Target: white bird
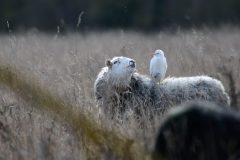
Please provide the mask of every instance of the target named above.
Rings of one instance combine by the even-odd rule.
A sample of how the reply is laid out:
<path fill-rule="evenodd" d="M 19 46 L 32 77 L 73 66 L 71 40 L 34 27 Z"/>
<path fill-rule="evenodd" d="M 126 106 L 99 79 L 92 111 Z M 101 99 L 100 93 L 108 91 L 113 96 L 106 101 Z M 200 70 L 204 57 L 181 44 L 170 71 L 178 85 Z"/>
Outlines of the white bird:
<path fill-rule="evenodd" d="M 164 52 L 161 50 L 156 50 L 154 54 L 153 52 L 153 56 L 150 62 L 150 73 L 152 80 L 153 80 L 157 83 L 158 82 L 160 83 L 163 79 L 165 76 L 167 69 L 167 63 L 166 59 L 164 55 Z"/>

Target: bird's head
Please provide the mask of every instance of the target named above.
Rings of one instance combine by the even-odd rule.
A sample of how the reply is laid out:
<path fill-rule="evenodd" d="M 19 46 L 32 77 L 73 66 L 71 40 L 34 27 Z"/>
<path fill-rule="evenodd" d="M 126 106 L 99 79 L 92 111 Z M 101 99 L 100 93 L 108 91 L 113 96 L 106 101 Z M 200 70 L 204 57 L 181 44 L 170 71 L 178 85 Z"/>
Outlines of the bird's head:
<path fill-rule="evenodd" d="M 157 50 L 152 54 L 153 58 L 155 56 L 164 56 L 164 52 L 161 50 Z"/>

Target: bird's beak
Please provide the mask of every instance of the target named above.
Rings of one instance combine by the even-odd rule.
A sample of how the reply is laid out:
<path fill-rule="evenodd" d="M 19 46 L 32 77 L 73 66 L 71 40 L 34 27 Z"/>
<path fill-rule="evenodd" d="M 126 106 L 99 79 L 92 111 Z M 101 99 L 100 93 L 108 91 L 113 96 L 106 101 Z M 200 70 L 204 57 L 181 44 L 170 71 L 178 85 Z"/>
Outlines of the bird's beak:
<path fill-rule="evenodd" d="M 154 53 L 152 53 L 151 56 L 152 57 L 156 54 Z"/>

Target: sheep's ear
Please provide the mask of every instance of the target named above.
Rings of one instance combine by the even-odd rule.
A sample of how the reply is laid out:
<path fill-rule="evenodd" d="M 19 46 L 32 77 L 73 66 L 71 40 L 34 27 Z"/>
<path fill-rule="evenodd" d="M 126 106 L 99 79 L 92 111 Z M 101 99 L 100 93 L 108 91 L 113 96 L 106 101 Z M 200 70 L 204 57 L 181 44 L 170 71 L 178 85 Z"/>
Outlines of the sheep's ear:
<path fill-rule="evenodd" d="M 112 67 L 112 63 L 110 59 L 107 59 L 105 63 L 107 67 L 111 68 Z"/>

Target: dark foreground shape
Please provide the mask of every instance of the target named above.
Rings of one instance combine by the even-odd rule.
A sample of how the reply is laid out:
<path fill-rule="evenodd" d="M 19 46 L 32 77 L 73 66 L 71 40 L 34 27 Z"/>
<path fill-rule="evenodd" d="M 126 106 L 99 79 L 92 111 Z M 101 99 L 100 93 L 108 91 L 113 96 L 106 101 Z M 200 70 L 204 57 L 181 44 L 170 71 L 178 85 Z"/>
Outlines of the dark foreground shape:
<path fill-rule="evenodd" d="M 201 103 L 193 103 L 180 107 L 178 107 L 173 110 L 169 114 L 164 121 L 160 129 L 159 135 L 158 135 L 154 153 L 153 155 L 153 159 L 170 160 L 235 160 L 240 159 L 240 113 L 234 113 L 228 109 L 223 107 L 215 106 L 211 104 Z"/>

